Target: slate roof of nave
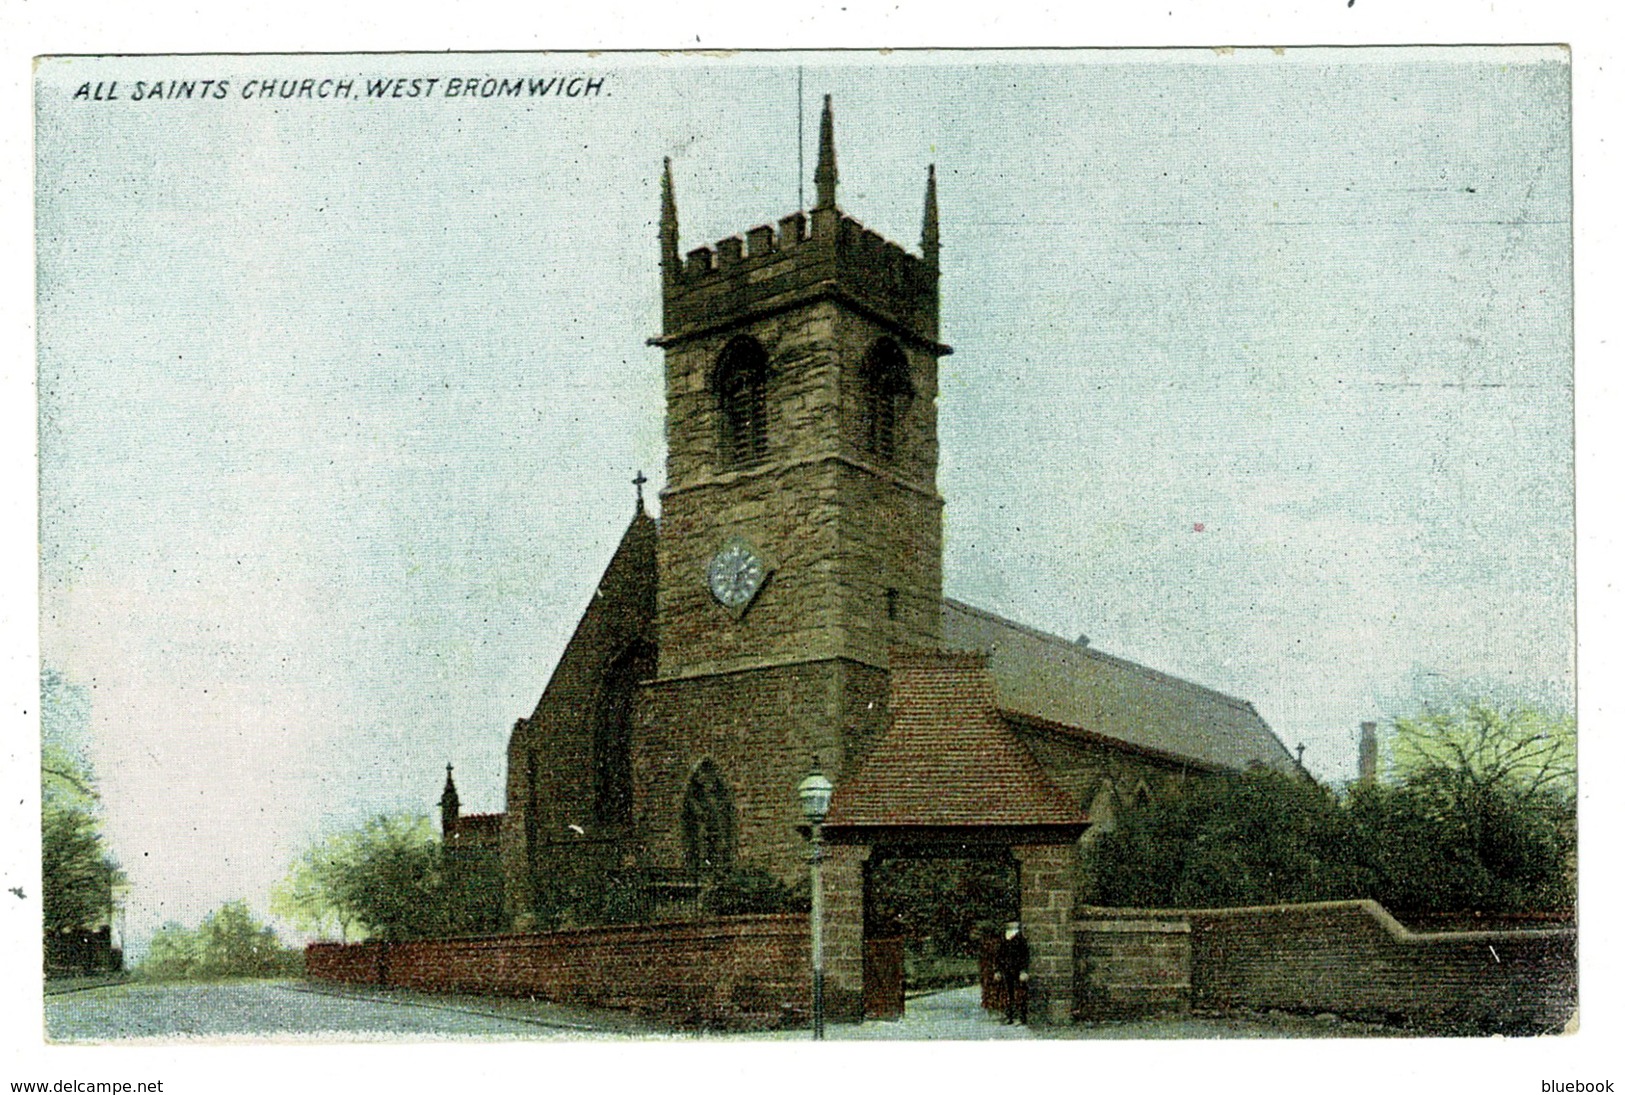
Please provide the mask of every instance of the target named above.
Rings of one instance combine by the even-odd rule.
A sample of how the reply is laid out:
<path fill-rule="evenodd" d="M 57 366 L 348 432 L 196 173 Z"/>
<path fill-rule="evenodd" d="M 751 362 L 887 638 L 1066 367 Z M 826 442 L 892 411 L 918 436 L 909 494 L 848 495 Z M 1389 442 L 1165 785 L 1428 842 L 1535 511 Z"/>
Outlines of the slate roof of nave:
<path fill-rule="evenodd" d="M 946 597 L 943 615 L 944 645 L 951 649 L 986 651 L 1001 710 L 1016 719 L 1026 718 L 1064 730 L 1071 728 L 1158 754 L 1238 771 L 1256 765 L 1290 771 L 1296 767 L 1290 754 L 1250 703 L 1092 648 L 1041 632 Z"/>
<path fill-rule="evenodd" d="M 951 598 L 943 598 L 944 649 L 985 652 L 995 682 L 998 708 L 1010 717 L 1120 743 L 1158 755 L 1210 767 L 1240 770 L 1256 765 L 1295 772 L 1295 760 L 1250 703 L 1203 686 L 1015 622 Z M 655 565 L 653 530 L 658 524 L 640 509 L 618 547 L 610 572 L 621 566 L 640 572 L 652 572 Z"/>

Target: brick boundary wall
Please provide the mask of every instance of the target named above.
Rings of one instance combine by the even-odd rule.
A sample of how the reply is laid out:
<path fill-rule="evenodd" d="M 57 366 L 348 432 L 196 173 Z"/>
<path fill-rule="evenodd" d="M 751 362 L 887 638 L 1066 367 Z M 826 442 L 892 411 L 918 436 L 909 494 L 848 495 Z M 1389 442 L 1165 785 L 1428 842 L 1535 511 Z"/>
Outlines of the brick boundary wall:
<path fill-rule="evenodd" d="M 1075 1014 L 1086 1019 L 1128 1018 L 1159 1014 L 1189 1012 L 1191 1004 L 1191 924 L 1181 915 L 1133 916 L 1124 911 L 1123 917 L 1080 918 L 1074 922 Z"/>
<path fill-rule="evenodd" d="M 1531 1033 L 1562 1028 L 1574 1018 L 1577 1006 L 1577 933 L 1573 928 L 1456 932 L 1412 932 L 1371 900 L 1223 909 L 1177 910 L 1084 909 L 1077 918 L 1075 961 L 1083 1018 L 1107 1017 L 1113 962 L 1130 977 L 1155 969 L 1142 932 L 1119 931 L 1115 950 L 1102 941 L 1114 938 L 1100 926 L 1114 924 L 1189 925 L 1189 1006 L 1222 1010 L 1243 1008 L 1322 1013 L 1458 1033 Z M 1131 1000 L 1126 976 L 1117 996 Z"/>
<path fill-rule="evenodd" d="M 762 1027 L 805 1023 L 808 1015 L 811 977 L 808 917 L 793 914 L 728 917 L 708 920 L 408 942 L 312 943 L 306 949 L 307 976 L 317 980 L 407 988 L 427 992 L 455 992 L 533 997 L 558 1003 L 628 1010 L 683 1024 L 728 1027 Z"/>

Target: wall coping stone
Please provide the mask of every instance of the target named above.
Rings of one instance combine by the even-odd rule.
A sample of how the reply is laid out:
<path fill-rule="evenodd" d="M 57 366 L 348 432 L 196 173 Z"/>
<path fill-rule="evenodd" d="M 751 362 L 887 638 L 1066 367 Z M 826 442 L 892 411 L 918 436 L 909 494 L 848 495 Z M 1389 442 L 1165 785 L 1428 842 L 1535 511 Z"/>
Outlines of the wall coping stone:
<path fill-rule="evenodd" d="M 1577 928 L 1550 928 L 1523 930 L 1432 932 L 1415 932 L 1406 927 L 1377 902 L 1368 898 L 1336 901 L 1213 908 L 1164 909 L 1085 907 L 1074 914 L 1074 922 L 1081 920 L 1170 918 L 1179 917 L 1195 919 L 1239 919 L 1263 915 L 1308 914 L 1329 911 L 1359 911 L 1377 924 L 1396 942 L 1417 945 L 1445 945 L 1468 942 L 1515 942 L 1520 940 L 1577 939 Z"/>
<path fill-rule="evenodd" d="M 1080 921 L 1073 923 L 1076 931 L 1099 933 L 1111 933 L 1188 934 L 1193 930 L 1188 920 L 1158 919 L 1127 919 L 1123 920 L 1098 920 Z"/>

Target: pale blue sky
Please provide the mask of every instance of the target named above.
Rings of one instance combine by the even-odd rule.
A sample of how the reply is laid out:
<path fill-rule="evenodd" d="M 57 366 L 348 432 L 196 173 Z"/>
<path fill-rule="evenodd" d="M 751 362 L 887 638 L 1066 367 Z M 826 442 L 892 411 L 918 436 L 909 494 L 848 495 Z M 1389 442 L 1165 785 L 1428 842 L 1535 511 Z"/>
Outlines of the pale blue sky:
<path fill-rule="evenodd" d="M 499 810 L 507 728 L 530 709 L 631 512 L 633 472 L 661 479 L 662 443 L 655 221 L 660 158 L 672 156 L 685 250 L 796 208 L 795 73 L 778 59 L 672 60 L 643 58 L 184 58 L 47 62 L 38 79 L 43 659 L 93 693 L 94 734 L 115 848 L 135 880 L 132 928 L 261 892 L 320 827 L 432 803 L 449 759 L 469 810 Z M 804 59 L 810 143 L 819 95 L 834 93 L 843 208 L 883 234 L 915 248 L 926 163 L 937 163 L 942 204 L 944 372 L 940 407 L 949 595 L 1246 698 L 1326 778 L 1351 773 L 1356 724 L 1407 703 L 1424 674 L 1567 697 L 1572 690 L 1571 320 L 1567 64 L 1557 51 L 1254 53 Z M 607 93 L 593 100 L 255 103 L 234 94 L 247 77 L 601 72 Z M 67 97 L 84 81 L 230 77 L 235 91 L 221 101 L 75 104 Z"/>

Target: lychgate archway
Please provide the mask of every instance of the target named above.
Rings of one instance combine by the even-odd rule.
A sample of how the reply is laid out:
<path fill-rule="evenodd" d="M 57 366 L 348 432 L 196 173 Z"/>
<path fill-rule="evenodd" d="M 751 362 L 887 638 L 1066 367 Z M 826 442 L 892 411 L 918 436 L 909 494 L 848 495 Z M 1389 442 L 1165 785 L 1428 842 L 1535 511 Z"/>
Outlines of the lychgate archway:
<path fill-rule="evenodd" d="M 1006 923 L 1020 916 L 1019 869 L 1007 846 L 991 843 L 922 844 L 885 842 L 873 845 L 865 867 L 864 918 L 864 1005 L 866 1018 L 900 1018 L 909 995 L 970 985 L 986 976 L 984 953 L 997 942 Z"/>
<path fill-rule="evenodd" d="M 1070 925 L 1077 840 L 1089 823 L 1076 802 L 1051 782 L 998 713 L 984 655 L 958 652 L 894 651 L 891 658 L 890 727 L 855 773 L 837 783 L 825 829 L 824 919 L 826 1007 L 833 1018 L 857 1019 L 863 1016 L 865 897 L 870 866 L 891 858 L 980 857 L 1014 862 L 1020 915 L 1032 951 L 1028 1010 L 1034 1022 L 1067 1023 L 1072 1012 L 1072 948 Z"/>

